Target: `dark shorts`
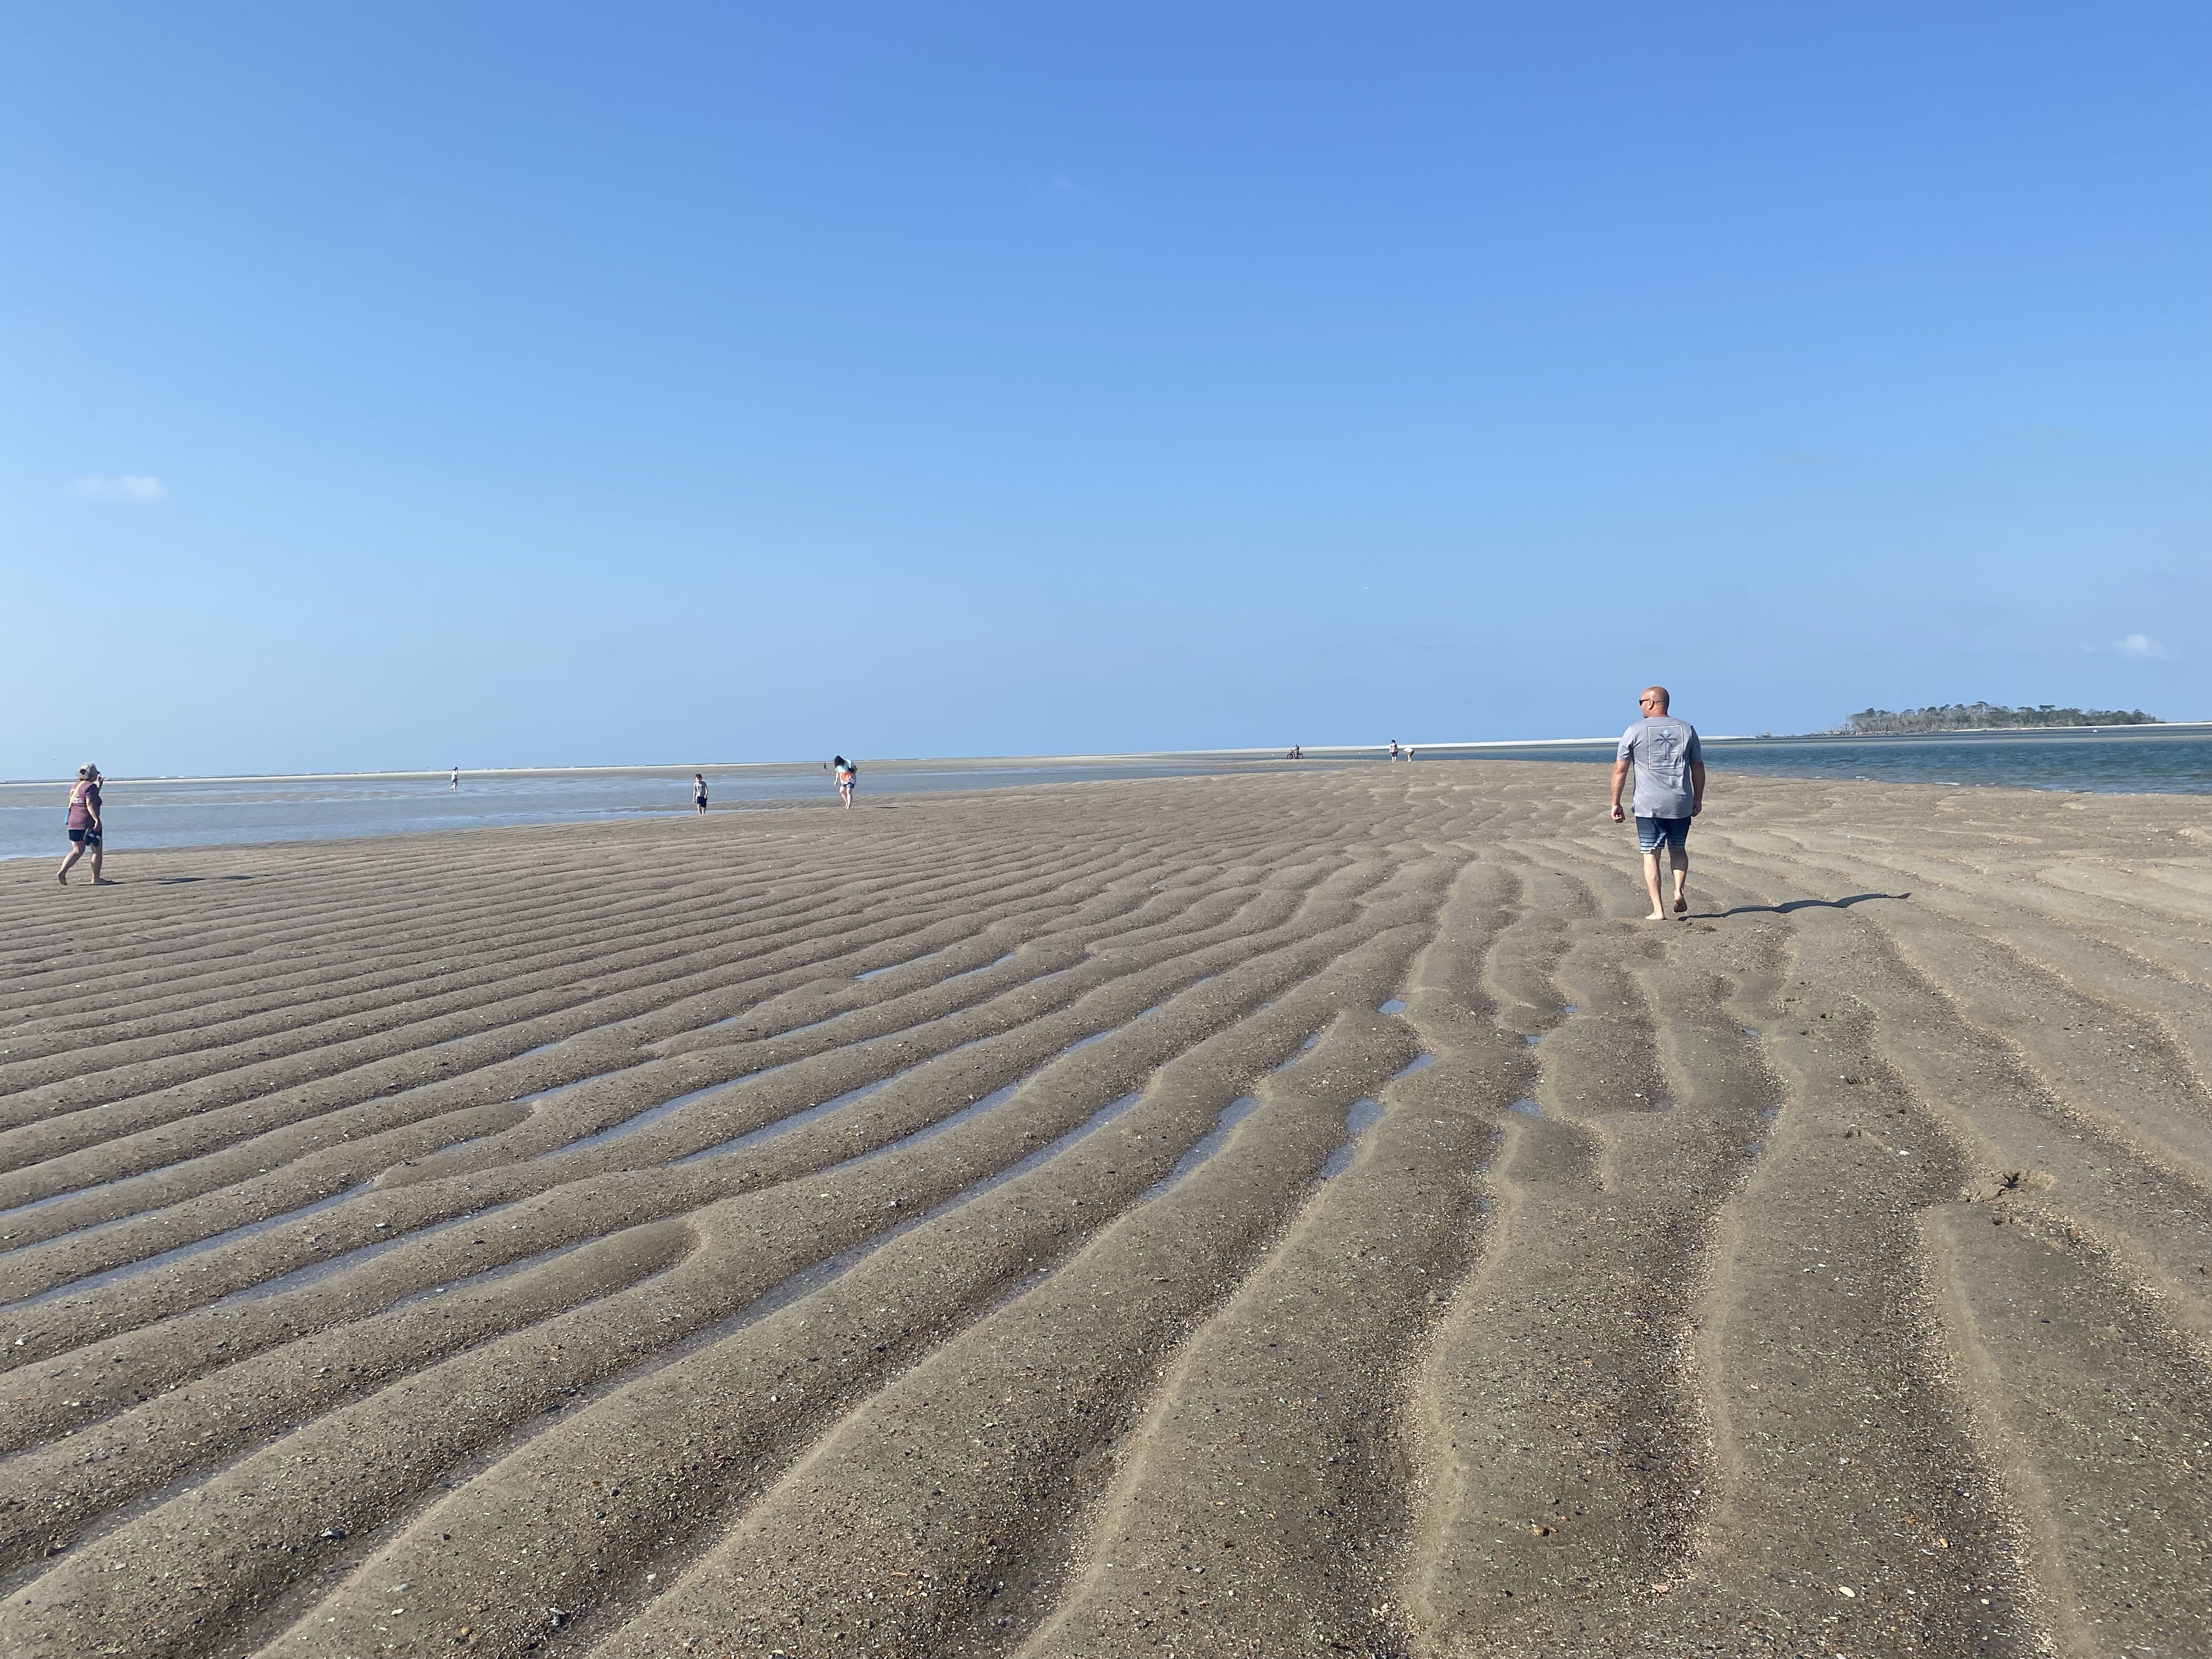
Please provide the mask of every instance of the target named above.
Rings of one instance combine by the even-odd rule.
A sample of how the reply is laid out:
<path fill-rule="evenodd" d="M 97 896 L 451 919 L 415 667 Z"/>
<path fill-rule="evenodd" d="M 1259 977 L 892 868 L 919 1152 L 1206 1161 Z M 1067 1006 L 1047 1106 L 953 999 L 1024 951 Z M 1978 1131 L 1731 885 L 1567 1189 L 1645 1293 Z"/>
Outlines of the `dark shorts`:
<path fill-rule="evenodd" d="M 96 848 L 103 844 L 100 828 L 95 827 L 70 827 L 67 831 L 69 838 L 72 842 L 78 842 L 88 848 Z"/>
<path fill-rule="evenodd" d="M 1688 817 L 1656 817 L 1638 816 L 1635 819 L 1639 846 L 1645 854 L 1659 852 L 1662 844 L 1671 849 L 1684 850 L 1692 820 Z"/>

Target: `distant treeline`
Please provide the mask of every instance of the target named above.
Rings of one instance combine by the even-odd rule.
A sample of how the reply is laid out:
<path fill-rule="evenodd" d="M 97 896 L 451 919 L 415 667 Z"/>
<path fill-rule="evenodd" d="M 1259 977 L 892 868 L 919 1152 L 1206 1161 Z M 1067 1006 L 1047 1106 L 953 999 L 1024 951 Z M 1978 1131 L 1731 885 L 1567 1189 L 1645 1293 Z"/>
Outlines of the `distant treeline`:
<path fill-rule="evenodd" d="M 1945 705 L 1898 711 L 1869 708 L 1848 716 L 1850 732 L 1861 735 L 1904 733 L 1978 728 L 2072 726 L 2099 726 L 2162 723 L 2158 718 L 2141 711 L 2085 709 L 2051 706 L 2009 708 L 1978 702 L 1969 705 Z"/>

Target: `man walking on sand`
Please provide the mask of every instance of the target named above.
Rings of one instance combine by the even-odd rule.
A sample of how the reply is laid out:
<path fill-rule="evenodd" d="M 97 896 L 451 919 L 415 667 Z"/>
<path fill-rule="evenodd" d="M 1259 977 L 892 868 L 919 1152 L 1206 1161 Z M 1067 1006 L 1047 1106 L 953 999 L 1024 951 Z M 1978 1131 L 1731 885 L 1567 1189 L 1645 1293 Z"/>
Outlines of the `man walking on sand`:
<path fill-rule="evenodd" d="M 1687 836 L 1692 818 L 1701 811 L 1707 778 L 1698 737 L 1693 726 L 1670 716 L 1670 696 L 1665 687 L 1650 686 L 1638 697 L 1643 717 L 1628 727 L 1620 738 L 1611 780 L 1611 818 L 1617 823 L 1623 821 L 1622 793 L 1632 767 L 1635 781 L 1632 805 L 1651 910 L 1645 921 L 1663 921 L 1669 918 L 1662 890 L 1659 854 L 1662 844 L 1668 850 L 1674 877 L 1673 912 L 1686 913 Z"/>

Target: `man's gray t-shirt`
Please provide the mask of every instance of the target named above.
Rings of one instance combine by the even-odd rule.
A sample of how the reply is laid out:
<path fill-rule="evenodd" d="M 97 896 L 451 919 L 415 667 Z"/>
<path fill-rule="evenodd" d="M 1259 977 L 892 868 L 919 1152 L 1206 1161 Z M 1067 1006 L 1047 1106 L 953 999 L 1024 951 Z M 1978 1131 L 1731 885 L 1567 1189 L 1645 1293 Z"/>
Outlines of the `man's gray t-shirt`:
<path fill-rule="evenodd" d="M 1668 715 L 1642 719 L 1629 726 L 1620 738 L 1616 758 L 1634 763 L 1633 814 L 1639 817 L 1687 818 L 1694 814 L 1696 804 L 1690 769 L 1702 761 L 1701 745 L 1692 726 Z"/>

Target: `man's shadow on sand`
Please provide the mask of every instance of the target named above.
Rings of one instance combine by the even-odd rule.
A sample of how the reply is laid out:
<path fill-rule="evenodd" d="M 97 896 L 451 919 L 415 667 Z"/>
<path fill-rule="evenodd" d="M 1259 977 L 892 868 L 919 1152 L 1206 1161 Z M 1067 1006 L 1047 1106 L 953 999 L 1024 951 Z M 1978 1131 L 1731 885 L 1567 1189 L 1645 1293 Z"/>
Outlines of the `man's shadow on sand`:
<path fill-rule="evenodd" d="M 1706 919 L 1719 919 L 1747 914 L 1788 915 L 1807 908 L 1822 908 L 1843 909 L 1872 900 L 1910 900 L 1910 892 L 1895 894 L 1869 892 L 1854 895 L 1834 900 L 1811 898 L 1795 899 L 1768 906 L 1740 906 L 1719 913 L 1704 913 Z"/>

